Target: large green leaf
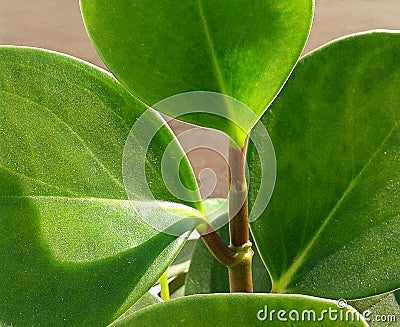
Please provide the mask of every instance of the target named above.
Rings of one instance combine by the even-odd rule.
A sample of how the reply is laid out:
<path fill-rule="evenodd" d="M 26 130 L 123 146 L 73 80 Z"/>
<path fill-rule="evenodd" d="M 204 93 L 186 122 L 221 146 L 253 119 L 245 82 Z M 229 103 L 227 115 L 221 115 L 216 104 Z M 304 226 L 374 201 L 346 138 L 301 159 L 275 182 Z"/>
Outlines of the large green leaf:
<path fill-rule="evenodd" d="M 189 270 L 187 275 L 185 285 L 185 293 L 189 295 L 193 294 L 214 293 L 229 293 L 229 282 L 228 269 L 215 259 L 201 239 L 198 239 L 193 252 Z M 253 275 L 253 284 L 254 292 L 258 292 L 263 293 L 270 292 L 271 288 L 271 282 L 267 271 L 256 249 L 254 247 L 253 265 L 252 269 Z M 212 212 L 218 208 L 225 199 L 208 199 L 203 202 L 206 213 L 210 210 Z M 229 245 L 229 226 L 225 225 L 224 227 L 218 230 L 219 236 Z M 227 212 L 225 212 L 222 217 L 223 221 L 228 221 Z"/>
<path fill-rule="evenodd" d="M 136 0 L 105 1 L 99 0 L 80 0 L 81 8 L 85 24 L 91 39 L 100 56 L 113 74 L 132 92 L 146 103 L 152 105 L 168 97 L 188 91 L 211 91 L 223 93 L 239 100 L 249 107 L 251 111 L 238 116 L 228 110 L 228 116 L 244 127 L 246 134 L 281 88 L 299 57 L 306 41 L 309 32 L 313 11 L 313 0 L 272 0 L 254 1 L 250 3 L 237 0 L 190 0 L 186 1 L 160 0 L 156 1 Z M 184 120 L 200 125 L 221 129 L 240 142 L 243 138 L 233 125 L 226 129 L 227 122 L 208 115 L 195 114 L 184 116 Z M 174 108 L 161 108 L 167 115 L 175 116 Z"/>
<path fill-rule="evenodd" d="M 368 326 L 362 317 L 357 318 L 357 312 L 351 307 L 340 309 L 335 301 L 298 295 L 254 294 L 210 294 L 190 296 L 157 304 L 142 310 L 119 322 L 113 326 L 123 327 L 160 326 L 160 321 L 164 327 L 192 326 L 198 327 L 220 327 L 233 326 L 237 327 L 258 326 L 306 326 L 310 325 L 337 326 Z"/>
<path fill-rule="evenodd" d="M 158 278 L 181 248 L 185 240 L 160 233 L 148 226 L 134 211 L 126 196 L 122 179 L 122 159 L 125 141 L 134 122 L 147 109 L 136 100 L 117 82 L 105 72 L 72 58 L 43 50 L 13 47 L 0 47 L 0 293 L 0 325 L 13 326 L 103 326 L 112 321 L 145 293 Z M 152 189 L 156 200 L 165 201 L 165 206 L 189 208 L 185 203 L 178 204 L 161 182 L 160 159 L 146 161 L 149 183 L 158 184 Z M 163 126 L 158 132 L 147 152 L 149 156 L 157 157 L 153 150 L 159 147 L 158 151 L 176 141 L 167 127 Z M 180 162 L 180 170 L 189 188 L 195 189 L 196 185 L 188 162 L 186 158 Z M 161 121 L 159 116 L 152 112 L 153 121 Z"/>
<path fill-rule="evenodd" d="M 358 310 L 358 312 L 362 313 L 364 317 L 367 321 L 370 327 L 388 327 L 395 326 L 396 322 L 400 322 L 400 306 L 396 300 L 395 293 L 389 293 L 369 298 L 361 299 L 359 300 L 349 301 L 350 305 Z"/>
<path fill-rule="evenodd" d="M 269 132 L 275 149 L 277 161 L 277 178 L 274 193 L 268 206 L 259 219 L 252 224 L 251 228 L 260 253 L 272 277 L 274 291 L 307 294 L 336 298 L 343 297 L 347 299 L 364 297 L 393 290 L 400 286 L 400 123 L 400 34 L 380 31 L 346 37 L 327 45 L 303 58 L 299 63 L 285 87 L 262 120 Z M 254 202 L 260 180 L 258 155 L 251 145 L 247 153 L 250 169 L 250 203 Z"/>

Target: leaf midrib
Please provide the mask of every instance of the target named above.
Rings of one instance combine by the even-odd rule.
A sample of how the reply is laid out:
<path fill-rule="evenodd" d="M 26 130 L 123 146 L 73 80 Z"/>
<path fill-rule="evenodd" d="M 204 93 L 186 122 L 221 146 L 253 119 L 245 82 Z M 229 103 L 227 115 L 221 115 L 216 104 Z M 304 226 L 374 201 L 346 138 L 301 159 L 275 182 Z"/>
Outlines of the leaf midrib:
<path fill-rule="evenodd" d="M 226 94 L 227 94 L 226 89 L 225 83 L 223 79 L 215 48 L 210 32 L 205 14 L 203 5 L 202 0 L 198 0 L 198 6 L 199 14 L 206 38 L 208 47 L 210 51 L 210 54 L 215 73 L 217 80 L 219 86 L 221 90 L 221 93 Z"/>
<path fill-rule="evenodd" d="M 13 170 L 5 166 L 0 162 L 0 169 L 4 170 L 6 173 L 24 178 L 24 179 L 32 181 L 41 185 L 47 186 L 60 191 L 68 193 L 71 195 L 78 197 L 82 196 L 82 195 L 72 191 L 69 189 L 65 187 L 62 188 L 58 186 L 42 181 L 41 180 L 34 177 L 29 176 L 16 170 Z"/>
<path fill-rule="evenodd" d="M 65 201 L 88 202 L 98 202 L 121 203 L 125 203 L 129 204 L 131 201 L 128 199 L 123 199 L 100 197 L 94 197 L 90 196 L 86 197 L 83 196 L 77 197 L 59 196 L 49 195 L 0 195 L 0 200 L 3 199 L 22 199 L 45 200 L 60 200 Z"/>
<path fill-rule="evenodd" d="M 174 202 L 168 201 L 156 200 L 158 201 L 150 201 L 134 200 L 113 198 L 86 196 L 88 197 L 83 196 L 79 197 L 57 196 L 49 195 L 0 195 L 0 200 L 7 199 L 12 199 L 21 200 L 25 199 L 38 200 L 47 200 L 64 201 L 71 202 L 69 201 L 78 202 L 94 202 L 114 204 L 122 204 L 130 206 L 132 202 L 137 203 L 143 204 L 147 204 L 152 206 L 156 205 L 166 207 L 170 207 L 171 209 L 181 207 L 182 209 L 184 208 L 193 213 L 198 212 L 198 210 L 186 205 Z M 203 217 L 203 216 L 199 213 L 199 217 Z"/>
<path fill-rule="evenodd" d="M 345 200 L 347 196 L 354 188 L 357 184 L 364 172 L 373 160 L 381 151 L 383 147 L 386 143 L 388 139 L 392 136 L 399 127 L 400 121 L 397 121 L 394 126 L 383 140 L 362 168 L 354 178 L 350 182 L 347 187 L 344 191 L 341 197 L 330 211 L 317 231 L 301 253 L 299 253 L 294 261 L 282 276 L 277 281 L 273 282 L 273 288 L 274 292 L 281 293 L 285 293 L 287 287 L 291 281 L 294 276 L 306 260 L 308 255 L 318 239 L 332 218 Z"/>

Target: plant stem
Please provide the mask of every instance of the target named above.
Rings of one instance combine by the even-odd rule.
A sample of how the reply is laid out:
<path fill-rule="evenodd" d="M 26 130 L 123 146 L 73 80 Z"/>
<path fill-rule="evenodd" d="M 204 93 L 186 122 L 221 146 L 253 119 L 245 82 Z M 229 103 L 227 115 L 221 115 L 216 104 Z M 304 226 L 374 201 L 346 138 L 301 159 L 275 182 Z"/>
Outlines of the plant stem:
<path fill-rule="evenodd" d="M 210 224 L 206 224 L 201 232 L 201 237 L 207 247 L 216 259 L 225 266 L 229 266 L 235 263 L 236 259 L 237 253 L 225 244 L 224 242 Z"/>
<path fill-rule="evenodd" d="M 245 292 L 249 293 L 253 292 L 252 273 L 252 258 L 254 253 L 251 248 L 252 244 L 249 240 L 248 201 L 247 192 L 247 185 L 245 175 L 245 154 L 246 145 L 242 148 L 238 148 L 235 143 L 230 143 L 229 152 L 230 181 L 229 200 L 229 217 L 230 243 L 229 248 L 223 241 L 211 225 L 207 224 L 202 225 L 198 230 L 205 244 L 216 259 L 228 268 L 229 276 L 230 292 Z"/>
<path fill-rule="evenodd" d="M 229 149 L 230 186 L 229 195 L 229 216 L 230 248 L 238 254 L 234 264 L 228 266 L 230 287 L 230 292 L 253 292 L 252 273 L 252 261 L 253 253 L 249 239 L 248 203 L 247 188 L 245 173 L 245 153 L 246 145 L 242 148 L 237 147 L 233 142 L 230 142 Z"/>
<path fill-rule="evenodd" d="M 251 248 L 252 244 L 251 242 L 247 242 L 237 249 L 238 256 L 236 262 L 228 267 L 229 279 L 230 293 L 239 292 L 253 293 L 252 270 L 252 258 L 254 254 L 253 250 Z"/>
<path fill-rule="evenodd" d="M 205 225 L 201 230 L 201 237 L 207 247 L 215 258 L 222 264 L 228 268 L 230 289 L 231 292 L 252 292 L 253 289 L 252 284 L 252 260 L 253 252 L 251 248 L 252 243 L 248 241 L 241 246 L 235 247 L 231 245 L 228 247 L 213 228 L 211 225 Z"/>
<path fill-rule="evenodd" d="M 161 289 L 160 295 L 163 300 L 166 301 L 170 299 L 170 294 L 168 281 L 166 272 L 165 272 L 161 275 L 160 279 L 160 283 Z"/>

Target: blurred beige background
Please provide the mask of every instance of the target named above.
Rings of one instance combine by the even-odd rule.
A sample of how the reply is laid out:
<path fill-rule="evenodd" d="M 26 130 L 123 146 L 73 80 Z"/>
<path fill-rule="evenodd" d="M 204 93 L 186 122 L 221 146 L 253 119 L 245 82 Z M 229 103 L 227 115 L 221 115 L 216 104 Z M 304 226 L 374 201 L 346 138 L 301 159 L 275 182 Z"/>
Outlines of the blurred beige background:
<path fill-rule="evenodd" d="M 23 45 L 41 47 L 66 53 L 83 59 L 100 66 L 102 65 L 87 36 L 81 20 L 78 0 L 0 0 L 0 44 Z M 309 51 L 335 38 L 351 33 L 375 28 L 400 29 L 400 0 L 316 0 L 316 8 L 313 28 L 305 52 Z M 201 170 L 207 167 L 211 168 L 218 176 L 217 187 L 212 193 L 211 197 L 225 196 L 227 189 L 227 166 L 222 157 L 211 150 L 199 149 L 190 152 L 189 156 L 197 177 Z M 209 131 L 200 131 L 201 138 L 207 137 L 211 143 L 223 143 L 224 139 L 217 133 Z M 206 189 L 213 185 L 212 176 L 204 173 L 201 180 Z M 177 135 L 189 128 L 181 123 L 173 122 L 172 126 Z"/>

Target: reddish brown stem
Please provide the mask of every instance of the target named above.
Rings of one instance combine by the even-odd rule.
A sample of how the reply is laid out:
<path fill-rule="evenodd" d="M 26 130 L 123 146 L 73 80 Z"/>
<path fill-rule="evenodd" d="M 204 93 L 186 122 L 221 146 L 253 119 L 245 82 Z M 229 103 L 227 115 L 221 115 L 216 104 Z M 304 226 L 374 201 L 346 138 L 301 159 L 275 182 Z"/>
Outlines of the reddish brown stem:
<path fill-rule="evenodd" d="M 233 264 L 236 260 L 237 253 L 227 246 L 210 224 L 204 225 L 204 231 L 201 233 L 201 237 L 207 247 L 216 259 L 225 266 L 229 266 Z"/>
<path fill-rule="evenodd" d="M 238 253 L 235 263 L 228 267 L 229 272 L 230 288 L 230 292 L 253 292 L 252 275 L 252 259 L 253 253 L 249 239 L 248 203 L 247 192 L 247 185 L 245 175 L 245 146 L 241 149 L 231 142 L 229 150 L 230 183 L 229 200 L 229 213 L 230 221 L 229 225 L 230 233 L 230 245 L 231 249 Z"/>

